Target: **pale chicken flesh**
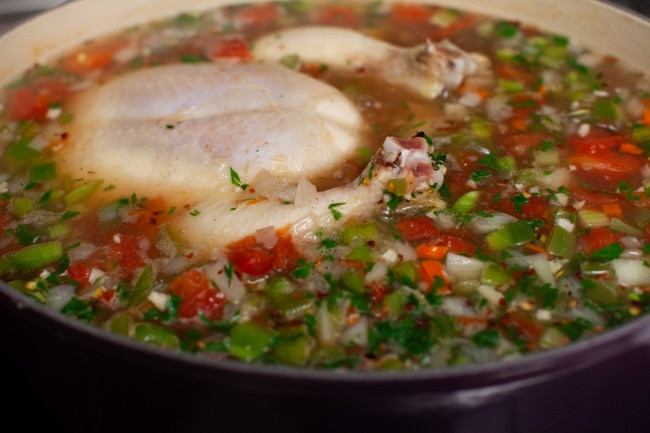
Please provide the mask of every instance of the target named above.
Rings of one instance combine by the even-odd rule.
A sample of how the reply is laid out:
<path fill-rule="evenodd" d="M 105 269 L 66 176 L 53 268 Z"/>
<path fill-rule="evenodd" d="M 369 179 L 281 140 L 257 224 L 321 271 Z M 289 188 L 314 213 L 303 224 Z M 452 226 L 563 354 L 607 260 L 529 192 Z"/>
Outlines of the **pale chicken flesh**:
<path fill-rule="evenodd" d="M 203 252 L 220 251 L 229 243 L 269 226 L 279 229 L 289 227 L 296 237 L 322 227 L 332 227 L 354 216 L 363 216 L 383 200 L 387 182 L 396 178 L 409 179 L 411 193 L 436 190 L 431 186 L 442 184 L 443 170 L 435 170 L 425 140 L 388 138 L 357 180 L 318 192 L 310 182 L 326 173 L 332 174 L 345 162 L 355 157 L 359 148 L 368 145 L 364 118 L 354 103 L 334 87 L 279 65 L 275 61 L 285 52 L 295 53 L 305 60 L 317 41 L 322 45 L 314 53 L 326 62 L 343 59 L 344 63 L 378 71 L 385 79 L 434 99 L 443 89 L 457 87 L 465 75 L 477 70 L 473 58 L 447 43 L 402 49 L 351 31 L 316 27 L 285 32 L 257 41 L 254 62 L 169 65 L 128 73 L 81 93 L 72 103 L 77 115 L 68 130 L 66 143 L 60 151 L 63 170 L 75 176 L 99 178 L 114 186 L 116 194 L 163 195 L 174 205 L 194 210 L 175 215 L 177 228 Z M 298 185 L 303 197 L 308 190 L 308 199 L 291 196 L 289 200 L 257 193 L 264 190 L 263 178 L 281 179 L 283 185 Z M 433 197 L 436 206 L 443 206 L 439 198 Z M 347 46 L 343 55 L 334 53 Z"/>

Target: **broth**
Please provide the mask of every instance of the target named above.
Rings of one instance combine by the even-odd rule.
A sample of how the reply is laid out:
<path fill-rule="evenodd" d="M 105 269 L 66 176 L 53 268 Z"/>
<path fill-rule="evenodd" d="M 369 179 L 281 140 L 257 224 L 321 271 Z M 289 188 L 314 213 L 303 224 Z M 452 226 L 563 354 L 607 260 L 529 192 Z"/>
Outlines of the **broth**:
<path fill-rule="evenodd" d="M 650 101 L 646 76 L 627 69 L 612 56 L 589 52 L 559 35 L 550 35 L 525 25 L 440 7 L 412 4 L 291 2 L 233 6 L 195 14 L 190 12 L 91 41 L 50 64 L 37 65 L 3 90 L 1 118 L 3 155 L 0 165 L 2 184 L 0 273 L 8 284 L 64 314 L 142 342 L 207 357 L 303 367 L 354 370 L 425 369 L 504 361 L 592 337 L 644 314 L 649 307 L 650 183 Z M 380 73 L 391 67 L 388 59 L 355 67 L 308 61 L 290 52 L 279 59 L 284 69 L 272 74 L 307 76 L 334 88 L 362 119 L 348 131 L 357 140 L 341 159 L 326 150 L 307 161 L 296 179 L 262 159 L 260 169 L 238 168 L 229 159 L 216 170 L 200 161 L 190 167 L 206 170 L 175 175 L 186 166 L 169 162 L 169 172 L 142 164 L 149 150 L 108 141 L 105 156 L 75 155 L 70 149 L 105 138 L 110 128 L 84 135 L 95 123 L 116 121 L 128 134 L 138 129 L 139 116 L 157 127 L 163 142 L 173 133 L 182 145 L 184 127 L 201 117 L 183 100 L 171 117 L 147 118 L 149 111 L 104 120 L 101 103 L 96 117 L 88 117 L 97 89 L 139 89 L 154 79 L 110 87 L 147 71 L 204 75 L 204 66 L 217 65 L 221 74 L 239 71 L 242 65 L 279 63 L 256 57 L 260 38 L 303 26 L 331 26 L 404 48 L 449 40 L 466 53 L 477 53 L 478 68 L 467 73 L 460 85 L 443 89 L 432 100 L 403 87 Z M 241 131 L 279 128 L 276 117 L 265 123 L 253 106 Z M 112 156 L 115 146 L 117 174 L 110 179 L 96 173 Z M 291 159 L 299 144 L 278 140 L 278 158 Z M 350 118 L 337 114 L 338 104 L 325 124 L 327 128 Z M 310 168 L 332 155 L 334 168 Z M 298 91 L 289 86 L 277 101 Z M 195 176 L 196 190 L 182 176 Z M 225 118 L 210 114 L 218 124 Z"/>

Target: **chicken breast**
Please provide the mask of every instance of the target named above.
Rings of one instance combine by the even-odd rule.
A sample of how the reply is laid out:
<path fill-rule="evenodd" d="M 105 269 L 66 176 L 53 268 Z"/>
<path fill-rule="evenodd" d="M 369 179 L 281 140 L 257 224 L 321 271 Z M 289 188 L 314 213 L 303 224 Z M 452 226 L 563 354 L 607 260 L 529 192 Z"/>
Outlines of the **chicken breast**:
<path fill-rule="evenodd" d="M 68 145 L 61 152 L 62 168 L 79 176 L 92 176 L 118 186 L 120 190 L 131 189 L 150 195 L 183 195 L 192 200 L 222 192 L 231 185 L 233 171 L 244 182 L 252 179 L 263 169 L 292 182 L 304 177 L 311 179 L 336 170 L 339 165 L 355 155 L 355 150 L 363 141 L 363 119 L 354 104 L 333 87 L 278 65 L 222 63 L 169 65 L 132 72 L 81 93 L 72 103 L 75 118 L 68 131 Z"/>

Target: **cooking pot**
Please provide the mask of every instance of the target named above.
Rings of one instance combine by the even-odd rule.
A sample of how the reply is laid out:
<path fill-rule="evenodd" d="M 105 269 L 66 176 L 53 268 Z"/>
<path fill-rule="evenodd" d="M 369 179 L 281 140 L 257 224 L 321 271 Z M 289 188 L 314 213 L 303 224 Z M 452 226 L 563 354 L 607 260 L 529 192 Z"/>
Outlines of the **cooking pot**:
<path fill-rule="evenodd" d="M 73 432 L 196 431 L 276 432 L 339 431 L 561 432 L 604 432 L 645 431 L 650 425 L 650 317 L 643 317 L 594 339 L 512 361 L 439 370 L 408 372 L 349 372 L 315 371 L 203 359 L 182 353 L 169 352 L 118 337 L 54 313 L 5 285 L 0 283 L 0 351 L 2 366 L 3 411 L 6 421 L 25 429 L 44 428 Z M 77 0 L 26 22 L 0 38 L 0 82 L 8 82 L 34 63 L 47 60 L 86 40 L 118 29 L 191 10 L 199 10 L 235 2 L 227 0 Z M 591 0 L 439 0 L 434 3 L 533 24 L 542 29 L 569 36 L 575 42 L 619 57 L 637 69 L 650 71 L 650 21 L 603 2 Z"/>

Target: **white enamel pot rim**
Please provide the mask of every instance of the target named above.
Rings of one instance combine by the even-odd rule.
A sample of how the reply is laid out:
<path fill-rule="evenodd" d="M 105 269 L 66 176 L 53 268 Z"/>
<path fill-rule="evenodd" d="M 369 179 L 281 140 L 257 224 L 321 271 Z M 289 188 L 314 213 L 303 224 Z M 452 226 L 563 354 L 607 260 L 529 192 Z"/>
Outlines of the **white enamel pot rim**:
<path fill-rule="evenodd" d="M 186 366 L 188 375 L 202 375 L 225 372 L 236 377 L 245 376 L 253 380 L 279 381 L 284 384 L 289 379 L 309 380 L 313 384 L 330 384 L 334 382 L 357 383 L 371 389 L 393 389 L 397 383 L 401 392 L 428 392 L 435 388 L 446 392 L 458 386 L 465 389 L 482 388 L 484 398 L 491 398 L 491 387 L 498 393 L 507 392 L 508 386 L 517 387 L 542 381 L 559 374 L 564 374 L 613 357 L 631 348 L 650 344 L 650 317 L 645 317 L 597 338 L 552 351 L 535 354 L 511 362 L 425 371 L 334 374 L 328 371 L 311 371 L 269 366 L 258 366 L 228 361 L 215 361 L 181 353 L 165 351 L 121 338 L 61 316 L 16 292 L 4 283 L 0 283 L 0 303 L 29 320 L 34 320 L 46 327 L 84 339 L 91 345 L 110 351 L 122 351 L 125 358 L 155 360 L 162 366 L 175 371 Z M 77 0 L 29 20 L 0 37 L 0 52 L 4 60 L 0 63 L 0 82 L 7 83 L 35 63 L 44 62 L 87 40 L 127 27 L 189 11 L 197 11 L 238 2 L 233 0 Z M 616 56 L 638 70 L 650 72 L 650 24 L 646 19 L 603 2 L 592 0 L 428 0 L 421 3 L 434 3 L 530 24 L 542 29 L 568 36 L 575 42 Z"/>

